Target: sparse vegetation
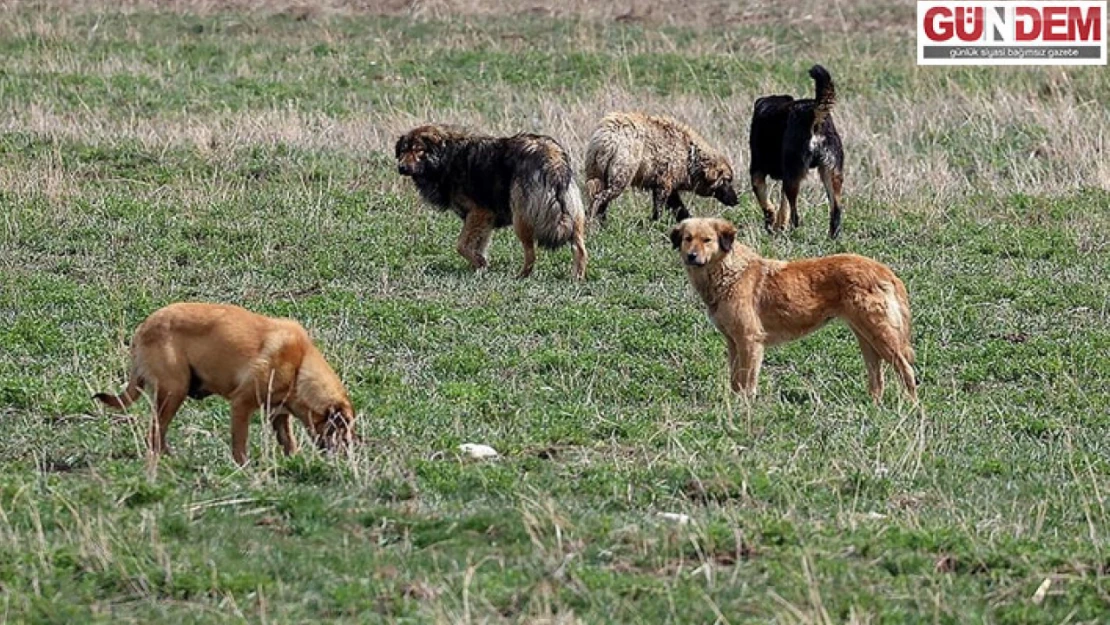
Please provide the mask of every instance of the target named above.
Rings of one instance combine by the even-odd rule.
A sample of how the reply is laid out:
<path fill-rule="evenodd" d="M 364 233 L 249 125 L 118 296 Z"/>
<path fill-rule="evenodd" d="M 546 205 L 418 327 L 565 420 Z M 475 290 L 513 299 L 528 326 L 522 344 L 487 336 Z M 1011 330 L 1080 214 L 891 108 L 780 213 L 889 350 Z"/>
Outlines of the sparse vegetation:
<path fill-rule="evenodd" d="M 911 5 L 893 2 L 719 2 L 567 3 L 543 12 L 510 0 L 360 3 L 179 2 L 0 3 L 0 552 L 0 619 L 18 622 L 412 621 L 1101 623 L 1110 611 L 1106 499 L 1110 486 L 1110 277 L 1106 271 L 1110 236 L 1110 74 L 1103 68 L 916 68 Z M 515 281 L 521 251 L 510 231 L 495 235 L 491 270 L 474 275 L 453 250 L 458 220 L 429 210 L 394 169 L 392 141 L 418 120 L 464 123 L 491 132 L 538 131 L 554 135 L 580 164 L 591 128 L 610 109 L 660 111 L 686 120 L 723 149 L 744 173 L 750 102 L 766 93 L 810 93 L 806 68 L 818 61 L 832 70 L 841 96 L 835 113 L 847 152 L 844 232 L 835 244 L 825 238 L 826 207 L 818 183 L 804 186 L 800 232 L 768 239 L 750 193 L 733 209 L 692 198 L 695 214 L 720 214 L 742 225 L 742 238 L 768 256 L 786 258 L 853 250 L 894 267 L 911 292 L 924 420 L 889 387 L 883 407 L 870 405 L 862 361 L 848 329 L 837 325 L 768 353 L 759 398 L 749 404 L 728 392 L 724 342 L 707 323 L 666 240 L 666 223 L 645 224 L 649 197 L 631 192 L 613 204 L 607 227 L 591 233 L 589 281 L 571 281 L 568 250 L 541 255 L 534 279 Z M 152 468 L 143 463 L 144 410 L 120 418 L 93 406 L 91 392 L 118 388 L 124 377 L 125 341 L 147 313 L 175 300 L 219 300 L 301 320 L 344 379 L 360 412 L 360 445 L 349 459 L 281 457 L 269 431 L 253 427 L 250 467 L 240 472 L 229 459 L 227 406 L 215 399 L 185 405 L 170 434 L 176 454 Z M 463 442 L 491 443 L 503 456 L 495 461 L 467 461 L 454 451 Z M 1042 602 L 1031 600 L 1045 579 L 1053 580 Z M 688 514 L 683 525 L 658 513 Z"/>

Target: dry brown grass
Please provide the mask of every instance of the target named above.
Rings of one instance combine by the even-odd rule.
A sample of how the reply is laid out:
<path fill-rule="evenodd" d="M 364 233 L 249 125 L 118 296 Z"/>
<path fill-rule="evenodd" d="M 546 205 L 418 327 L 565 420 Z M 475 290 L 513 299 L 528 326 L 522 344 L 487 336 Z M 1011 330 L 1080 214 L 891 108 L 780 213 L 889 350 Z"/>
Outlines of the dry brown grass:
<path fill-rule="evenodd" d="M 557 2 L 534 0 L 178 0 L 169 3 L 156 0 L 45 0 L 29 1 L 7 0 L 0 3 L 0 12 L 40 7 L 45 11 L 146 11 L 153 10 L 202 15 L 227 12 L 286 13 L 299 19 L 310 19 L 324 15 L 392 15 L 426 19 L 445 19 L 461 17 L 522 16 L 566 18 L 658 25 L 663 24 L 704 27 L 737 24 L 812 25 L 817 23 L 842 32 L 907 31 L 908 18 L 913 12 L 913 4 L 906 2 L 871 2 L 867 0 L 795 0 L 789 3 L 770 0 L 618 0 L 611 2 L 588 0 L 564 0 Z"/>
<path fill-rule="evenodd" d="M 636 20 L 700 25 L 728 22 L 721 14 L 739 14 L 745 23 L 795 27 L 803 35 L 864 28 L 876 35 L 877 49 L 860 54 L 846 48 L 852 37 L 827 36 L 808 52 L 832 67 L 841 87 L 835 116 L 847 146 L 847 199 L 919 207 L 939 214 L 949 200 L 970 194 L 1052 194 L 1085 187 L 1110 188 L 1105 103 L 1089 100 L 1091 74 L 1065 68 L 1000 73 L 995 88 L 952 80 L 949 72 L 912 66 L 909 7 L 897 2 L 870 3 L 857 0 L 722 3 L 705 0 L 598 3 L 575 0 L 537 11 L 539 3 L 504 0 L 463 0 L 363 2 L 328 0 L 304 15 L 312 27 L 273 31 L 261 23 L 229 35 L 252 43 L 276 41 L 295 56 L 282 66 L 244 57 L 233 69 L 234 79 L 299 81 L 309 72 L 343 77 L 351 60 L 342 56 L 315 59 L 308 51 L 316 40 L 332 41 L 329 16 L 367 13 L 476 20 L 470 29 L 450 30 L 435 42 L 444 49 L 465 49 L 481 37 L 482 16 L 522 13 L 581 17 L 588 21 L 569 31 L 577 41 L 560 45 L 610 54 L 595 22 Z M 135 142 L 153 153 L 184 147 L 218 164 L 231 166 L 244 148 L 279 145 L 358 158 L 374 153 L 390 157 L 395 138 L 414 124 L 430 121 L 457 123 L 497 135 L 530 130 L 553 135 L 567 147 L 578 169 L 593 127 L 602 116 L 613 110 L 636 110 L 673 116 L 692 125 L 730 156 L 738 172 L 746 171 L 748 122 L 753 99 L 771 93 L 809 94 L 811 85 L 802 71 L 796 76 L 767 73 L 751 78 L 753 85 L 725 97 L 695 93 L 659 94 L 622 83 L 591 91 L 536 92 L 492 78 L 481 87 L 486 106 L 474 109 L 464 97 L 459 106 L 443 107 L 404 94 L 426 88 L 419 79 L 386 73 L 379 88 L 399 95 L 370 107 L 353 94 L 336 94 L 354 114 L 336 115 L 296 105 L 204 112 L 158 108 L 137 113 L 94 104 L 77 107 L 45 99 L 29 106 L 0 102 L 0 132 L 31 132 L 40 137 L 103 146 Z M 158 87 L 172 88 L 181 68 L 131 51 L 92 55 L 67 43 L 91 37 L 86 12 L 156 10 L 201 15 L 227 11 L 274 13 L 305 10 L 296 2 L 236 0 L 219 1 L 185 0 L 166 5 L 148 0 L 68 0 L 38 3 L 0 2 L 1 36 L 59 42 L 30 54 L 15 54 L 0 63 L 0 68 L 15 75 L 39 74 L 145 80 Z M 647 28 L 640 39 L 626 44 L 642 52 L 719 57 L 738 44 L 710 36 L 693 38 L 678 50 L 664 30 Z M 56 200 L 70 195 L 74 187 L 60 168 L 46 167 L 32 176 L 0 163 L 0 189 L 21 191 L 37 188 Z M 790 56 L 793 50 L 769 31 L 742 43 L 747 54 L 764 61 Z M 402 41 L 374 37 L 383 58 L 413 53 Z M 528 49 L 526 37 L 481 41 L 502 53 Z M 891 73 L 902 79 L 903 88 L 876 89 L 868 80 L 873 73 Z M 128 22 L 122 36 L 133 42 L 152 43 L 138 22 Z M 822 202 L 815 184 L 807 184 L 805 202 Z M 390 177 L 388 191 L 404 190 L 403 180 Z M 888 50 L 905 46 L 906 57 Z M 27 10 L 36 6 L 65 12 Z"/>
<path fill-rule="evenodd" d="M 1000 89 L 985 96 L 952 90 L 935 89 L 910 95 L 894 93 L 842 98 L 834 114 L 847 144 L 847 195 L 895 203 L 917 197 L 936 204 L 966 193 L 1054 193 L 1082 187 L 1110 188 L 1110 159 L 1093 157 L 1110 151 L 1103 128 L 1104 110 L 1062 92 L 1049 97 Z M 134 141 L 152 151 L 184 146 L 219 162 L 234 158 L 236 151 L 254 145 L 281 145 L 308 150 L 333 151 L 357 157 L 374 151 L 390 155 L 396 137 L 415 124 L 430 120 L 460 124 L 499 135 L 531 130 L 555 136 L 568 148 L 578 169 L 592 128 L 605 113 L 615 110 L 638 110 L 673 115 L 690 124 L 723 149 L 741 171 L 746 170 L 748 110 L 755 95 L 718 99 L 687 95 L 663 97 L 613 88 L 592 96 L 557 98 L 520 92 L 500 85 L 491 87 L 489 97 L 503 104 L 499 110 L 484 115 L 471 110 L 444 110 L 427 105 L 407 110 L 378 109 L 361 116 L 338 117 L 288 108 L 205 114 L 161 113 L 145 117 L 121 117 L 104 110 L 56 112 L 48 105 L 3 111 L 0 132 L 26 131 L 46 137 L 103 145 Z M 0 174 L 0 186 L 23 185 L 27 181 Z M 1036 129 L 1036 133 L 1020 136 L 1024 128 Z M 62 180 L 48 176 L 56 189 Z M 1014 133 L 1021 139 L 1016 148 L 1012 142 Z M 1015 111 L 1022 113 L 1017 127 Z"/>

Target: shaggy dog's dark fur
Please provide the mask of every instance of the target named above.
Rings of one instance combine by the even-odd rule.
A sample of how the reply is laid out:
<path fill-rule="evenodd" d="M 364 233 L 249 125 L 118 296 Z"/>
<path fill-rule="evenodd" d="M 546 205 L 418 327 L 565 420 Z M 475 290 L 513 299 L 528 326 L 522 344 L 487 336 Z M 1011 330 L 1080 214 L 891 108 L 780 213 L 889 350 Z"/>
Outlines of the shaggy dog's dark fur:
<path fill-rule="evenodd" d="M 767 230 L 782 230 L 788 220 L 794 228 L 799 226 L 797 199 L 801 184 L 810 169 L 817 168 L 830 202 L 829 236 L 834 239 L 839 234 L 842 210 L 840 199 L 843 180 L 844 155 L 841 139 L 833 122 L 831 111 L 836 99 L 835 87 L 831 75 L 821 65 L 814 65 L 809 72 L 816 84 L 816 99 L 796 99 L 788 95 L 775 95 L 758 98 L 755 102 L 750 131 L 750 172 L 753 190 L 763 212 Z M 783 196 L 776 216 L 767 198 L 767 176 L 783 182 Z"/>
<path fill-rule="evenodd" d="M 525 258 L 520 277 L 531 275 L 535 259 L 535 243 L 551 249 L 573 242 L 575 277 L 583 278 L 588 258 L 584 244 L 585 214 L 567 153 L 555 140 L 547 136 L 525 133 L 503 138 L 473 134 L 451 126 L 427 125 L 413 129 L 398 139 L 395 149 L 399 174 L 412 178 L 422 197 L 435 207 L 455 212 L 465 222 L 456 249 L 477 269 L 488 265 L 487 251 L 493 230 L 512 225 L 524 249 Z"/>

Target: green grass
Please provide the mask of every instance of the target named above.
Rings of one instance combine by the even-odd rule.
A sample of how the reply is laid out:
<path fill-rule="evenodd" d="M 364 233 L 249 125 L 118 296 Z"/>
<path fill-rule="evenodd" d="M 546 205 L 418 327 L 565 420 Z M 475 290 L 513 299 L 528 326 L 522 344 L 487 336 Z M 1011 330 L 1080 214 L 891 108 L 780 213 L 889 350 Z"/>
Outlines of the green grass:
<path fill-rule="evenodd" d="M 808 24 L 752 24 L 720 29 L 521 16 L 422 20 L 344 12 L 298 21 L 280 12 L 171 14 L 150 11 L 39 14 L 16 7 L 0 15 L 0 374 L 0 620 L 16 622 L 431 621 L 1100 623 L 1110 611 L 1107 494 L 1110 489 L 1110 275 L 1110 183 L 1098 121 L 1110 114 L 1110 83 L 1104 70 L 918 70 L 904 32 L 849 36 Z M 566 143 L 579 163 L 590 123 L 612 106 L 639 102 L 695 121 L 746 170 L 746 127 L 751 98 L 766 89 L 808 93 L 804 70 L 815 59 L 835 70 L 849 161 L 844 234 L 835 244 L 824 237 L 825 205 L 812 180 L 803 196 L 803 229 L 778 239 L 763 235 L 750 193 L 735 210 L 694 199 L 696 214 L 720 214 L 742 225 L 741 239 L 769 256 L 788 258 L 851 251 L 875 257 L 895 268 L 911 292 L 924 419 L 901 396 L 893 379 L 882 407 L 869 402 L 863 363 L 850 332 L 839 324 L 768 353 L 758 399 L 748 402 L 728 392 L 724 342 L 709 324 L 643 194 L 621 197 L 606 228 L 591 231 L 589 281 L 571 281 L 569 250 L 541 254 L 533 279 L 514 280 L 522 255 L 510 231 L 496 234 L 489 271 L 475 275 L 453 251 L 459 220 L 430 210 L 395 172 L 390 145 L 398 130 L 429 116 L 487 128 L 545 130 Z M 93 406 L 90 395 L 121 386 L 130 332 L 152 310 L 176 300 L 224 300 L 304 322 L 345 381 L 358 410 L 359 444 L 350 458 L 281 457 L 271 434 L 256 421 L 246 470 L 230 462 L 228 406 L 217 398 L 186 404 L 169 435 L 176 452 L 153 469 L 144 464 L 145 405 L 119 417 Z M 503 457 L 484 463 L 459 458 L 464 441 L 492 444 Z M 1042 604 L 1031 599 L 1046 577 L 1053 582 Z M 665 519 L 661 511 L 690 515 L 686 526 Z M 770 51 L 752 51 L 753 36 L 771 41 Z M 876 19 L 858 6 L 848 19 Z"/>

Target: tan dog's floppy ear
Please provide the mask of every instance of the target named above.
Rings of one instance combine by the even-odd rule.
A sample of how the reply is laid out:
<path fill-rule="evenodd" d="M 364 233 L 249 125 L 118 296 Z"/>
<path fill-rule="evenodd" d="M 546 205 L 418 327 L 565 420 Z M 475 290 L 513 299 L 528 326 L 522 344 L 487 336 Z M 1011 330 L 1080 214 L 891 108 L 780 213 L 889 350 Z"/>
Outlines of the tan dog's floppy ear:
<path fill-rule="evenodd" d="M 737 232 L 736 227 L 731 223 L 723 220 L 717 222 L 718 242 L 719 247 L 725 252 L 729 252 L 732 248 Z"/>
<path fill-rule="evenodd" d="M 670 234 L 670 238 L 673 248 L 678 249 L 680 245 L 683 233 L 683 228 L 682 224 L 678 224 L 672 228 Z"/>
<path fill-rule="evenodd" d="M 341 427 L 345 428 L 350 426 L 350 421 L 344 413 L 342 407 L 337 405 L 329 408 L 326 413 L 326 421 L 329 425 Z"/>

